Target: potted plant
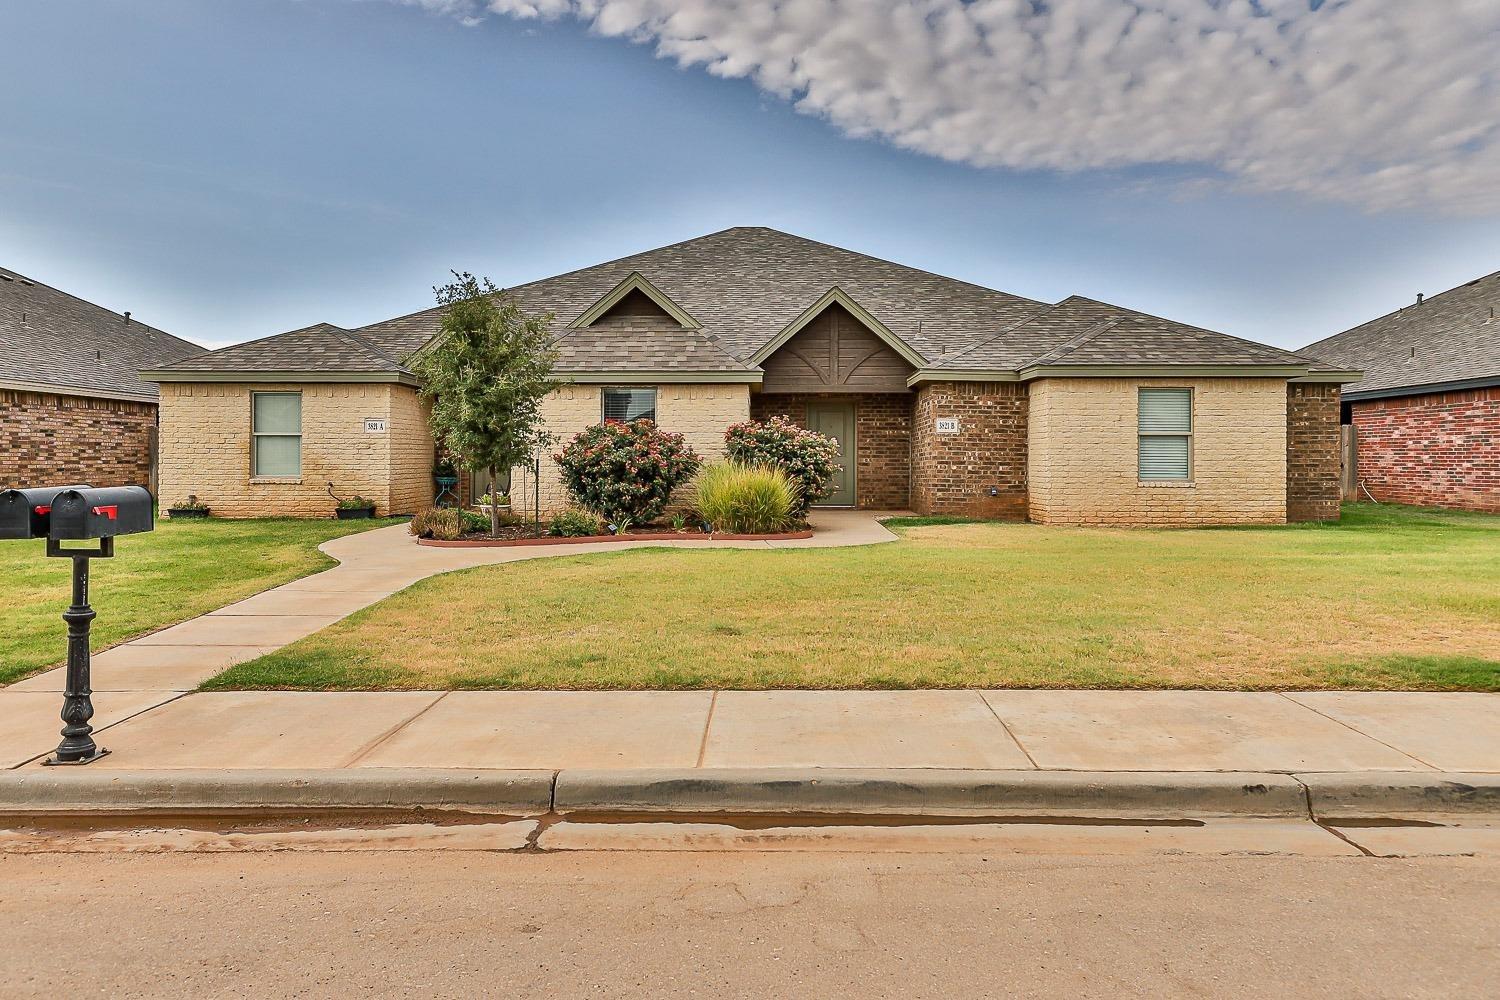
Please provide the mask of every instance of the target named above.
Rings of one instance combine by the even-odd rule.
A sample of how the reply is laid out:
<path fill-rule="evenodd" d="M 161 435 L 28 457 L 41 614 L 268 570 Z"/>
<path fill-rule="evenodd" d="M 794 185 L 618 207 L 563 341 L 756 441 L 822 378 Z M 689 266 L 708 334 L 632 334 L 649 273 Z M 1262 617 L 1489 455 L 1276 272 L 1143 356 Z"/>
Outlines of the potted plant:
<path fill-rule="evenodd" d="M 478 509 L 487 515 L 492 512 L 492 507 L 496 507 L 502 512 L 509 511 L 511 503 L 508 493 L 502 493 L 492 497 L 492 493 L 487 493 L 479 498 L 476 505 Z"/>
<path fill-rule="evenodd" d="M 195 495 L 189 495 L 185 500 L 168 508 L 169 517 L 173 519 L 194 519 L 208 518 L 211 509 Z"/>
<path fill-rule="evenodd" d="M 373 518 L 375 513 L 375 502 L 355 494 L 355 496 L 339 500 L 335 511 L 337 519 L 344 520 Z"/>

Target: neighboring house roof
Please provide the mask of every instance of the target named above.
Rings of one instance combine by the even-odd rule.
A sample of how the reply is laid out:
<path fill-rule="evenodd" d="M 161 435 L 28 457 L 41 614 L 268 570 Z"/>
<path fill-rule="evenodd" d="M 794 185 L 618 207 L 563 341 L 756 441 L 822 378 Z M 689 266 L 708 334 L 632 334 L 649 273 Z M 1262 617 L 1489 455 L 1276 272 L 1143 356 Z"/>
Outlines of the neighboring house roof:
<path fill-rule="evenodd" d="M 911 379 L 1008 374 L 1039 364 L 1081 366 L 1251 366 L 1309 371 L 1315 364 L 1307 357 L 1079 297 L 1051 305 L 769 229 L 735 228 L 508 289 L 524 310 L 553 314 L 560 374 L 673 373 L 684 379 L 693 372 L 757 382 L 762 359 L 827 305 L 837 302 L 865 323 L 917 369 Z M 351 332 L 389 358 L 405 361 L 438 332 L 440 307 L 361 327 Z M 175 379 L 190 371 L 263 370 L 258 356 L 279 351 L 274 337 L 163 370 L 160 374 Z M 640 292 L 660 309 L 653 319 L 613 317 L 611 308 Z M 352 333 L 319 326 L 327 338 Z"/>
<path fill-rule="evenodd" d="M 1364 372 L 1364 379 L 1344 386 L 1345 397 L 1406 395 L 1437 389 L 1500 383 L 1500 272 L 1496 272 L 1302 348 L 1301 353 Z"/>
<path fill-rule="evenodd" d="M 71 395 L 155 402 L 158 397 L 158 386 L 140 379 L 140 370 L 206 352 L 199 346 L 9 270 L 0 268 L 0 386 Z"/>

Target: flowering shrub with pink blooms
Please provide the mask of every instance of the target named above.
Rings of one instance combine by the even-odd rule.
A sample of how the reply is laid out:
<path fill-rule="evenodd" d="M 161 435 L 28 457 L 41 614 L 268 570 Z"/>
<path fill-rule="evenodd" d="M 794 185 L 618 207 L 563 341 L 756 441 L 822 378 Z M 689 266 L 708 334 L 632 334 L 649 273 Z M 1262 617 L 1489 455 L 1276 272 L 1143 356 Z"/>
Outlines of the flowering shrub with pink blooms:
<path fill-rule="evenodd" d="M 680 435 L 660 430 L 651 420 L 643 418 L 629 423 L 613 422 L 591 426 L 574 437 L 554 458 L 559 467 L 564 485 L 575 504 L 604 518 L 621 531 L 653 521 L 662 514 L 676 489 L 692 478 L 702 462 Z"/>
<path fill-rule="evenodd" d="M 748 465 L 768 465 L 782 468 L 798 486 L 795 515 L 798 520 L 805 519 L 808 506 L 832 493 L 834 478 L 841 469 L 837 464 L 838 442 L 833 438 L 798 426 L 784 416 L 773 416 L 769 420 L 738 423 L 727 428 L 725 435 L 727 458 Z"/>

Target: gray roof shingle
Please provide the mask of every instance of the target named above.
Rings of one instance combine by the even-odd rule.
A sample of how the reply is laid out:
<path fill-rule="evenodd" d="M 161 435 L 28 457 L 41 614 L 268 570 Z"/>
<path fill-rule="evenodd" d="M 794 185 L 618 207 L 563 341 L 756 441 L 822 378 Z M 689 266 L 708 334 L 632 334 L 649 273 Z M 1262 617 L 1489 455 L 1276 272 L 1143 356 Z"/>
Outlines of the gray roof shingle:
<path fill-rule="evenodd" d="M 1308 360 L 1280 350 L 1076 296 L 1050 305 L 766 228 L 734 228 L 508 289 L 526 311 L 553 313 L 560 371 L 757 371 L 748 360 L 833 287 L 840 288 L 932 366 L 955 370 L 1016 370 L 1063 349 L 1068 364 L 1308 364 Z M 603 322 L 579 331 L 566 326 L 615 288 L 634 271 L 703 324 L 701 330 L 684 330 L 662 320 L 651 324 Z M 436 334 L 442 310 L 433 308 L 356 329 L 352 334 L 388 358 L 403 361 Z M 212 353 L 192 365 L 192 370 L 235 369 L 261 353 L 280 353 L 277 337 Z M 326 337 L 351 333 L 320 325 Z M 329 356 L 341 356 L 346 347 L 329 347 Z"/>
<path fill-rule="evenodd" d="M 1302 348 L 1300 352 L 1325 362 L 1365 373 L 1363 380 L 1345 385 L 1345 394 L 1369 393 L 1397 394 L 1397 390 L 1457 382 L 1500 380 L 1500 272 L 1496 272 L 1396 311 Z"/>
<path fill-rule="evenodd" d="M 319 323 L 307 327 L 236 345 L 182 360 L 174 364 L 161 366 L 163 370 L 212 372 L 217 371 L 277 372 L 321 371 L 343 373 L 383 372 L 409 374 L 406 368 L 378 346 L 359 334 L 327 323 Z"/>
<path fill-rule="evenodd" d="M 74 395 L 154 401 L 159 397 L 157 385 L 140 380 L 140 370 L 205 352 L 204 348 L 132 319 L 127 323 L 124 316 L 9 270 L 0 268 L 0 383 Z"/>

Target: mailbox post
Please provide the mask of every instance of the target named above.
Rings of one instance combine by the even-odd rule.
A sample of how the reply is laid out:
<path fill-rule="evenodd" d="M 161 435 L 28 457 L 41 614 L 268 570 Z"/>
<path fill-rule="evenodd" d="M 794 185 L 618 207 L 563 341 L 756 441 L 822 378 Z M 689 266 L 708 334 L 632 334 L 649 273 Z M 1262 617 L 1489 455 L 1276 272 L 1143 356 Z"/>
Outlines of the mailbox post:
<path fill-rule="evenodd" d="M 89 632 L 96 614 L 89 604 L 90 559 L 113 557 L 115 536 L 153 530 L 152 498 L 148 491 L 141 487 L 95 488 L 77 486 L 57 488 L 0 491 L 0 538 L 46 538 L 46 556 L 72 559 L 72 603 L 62 617 L 67 625 L 68 647 L 62 715 L 62 739 L 54 755 L 43 762 L 49 765 L 74 765 L 90 763 L 108 753 L 93 740 Z M 63 541 L 96 540 L 96 547 L 65 547 Z"/>

